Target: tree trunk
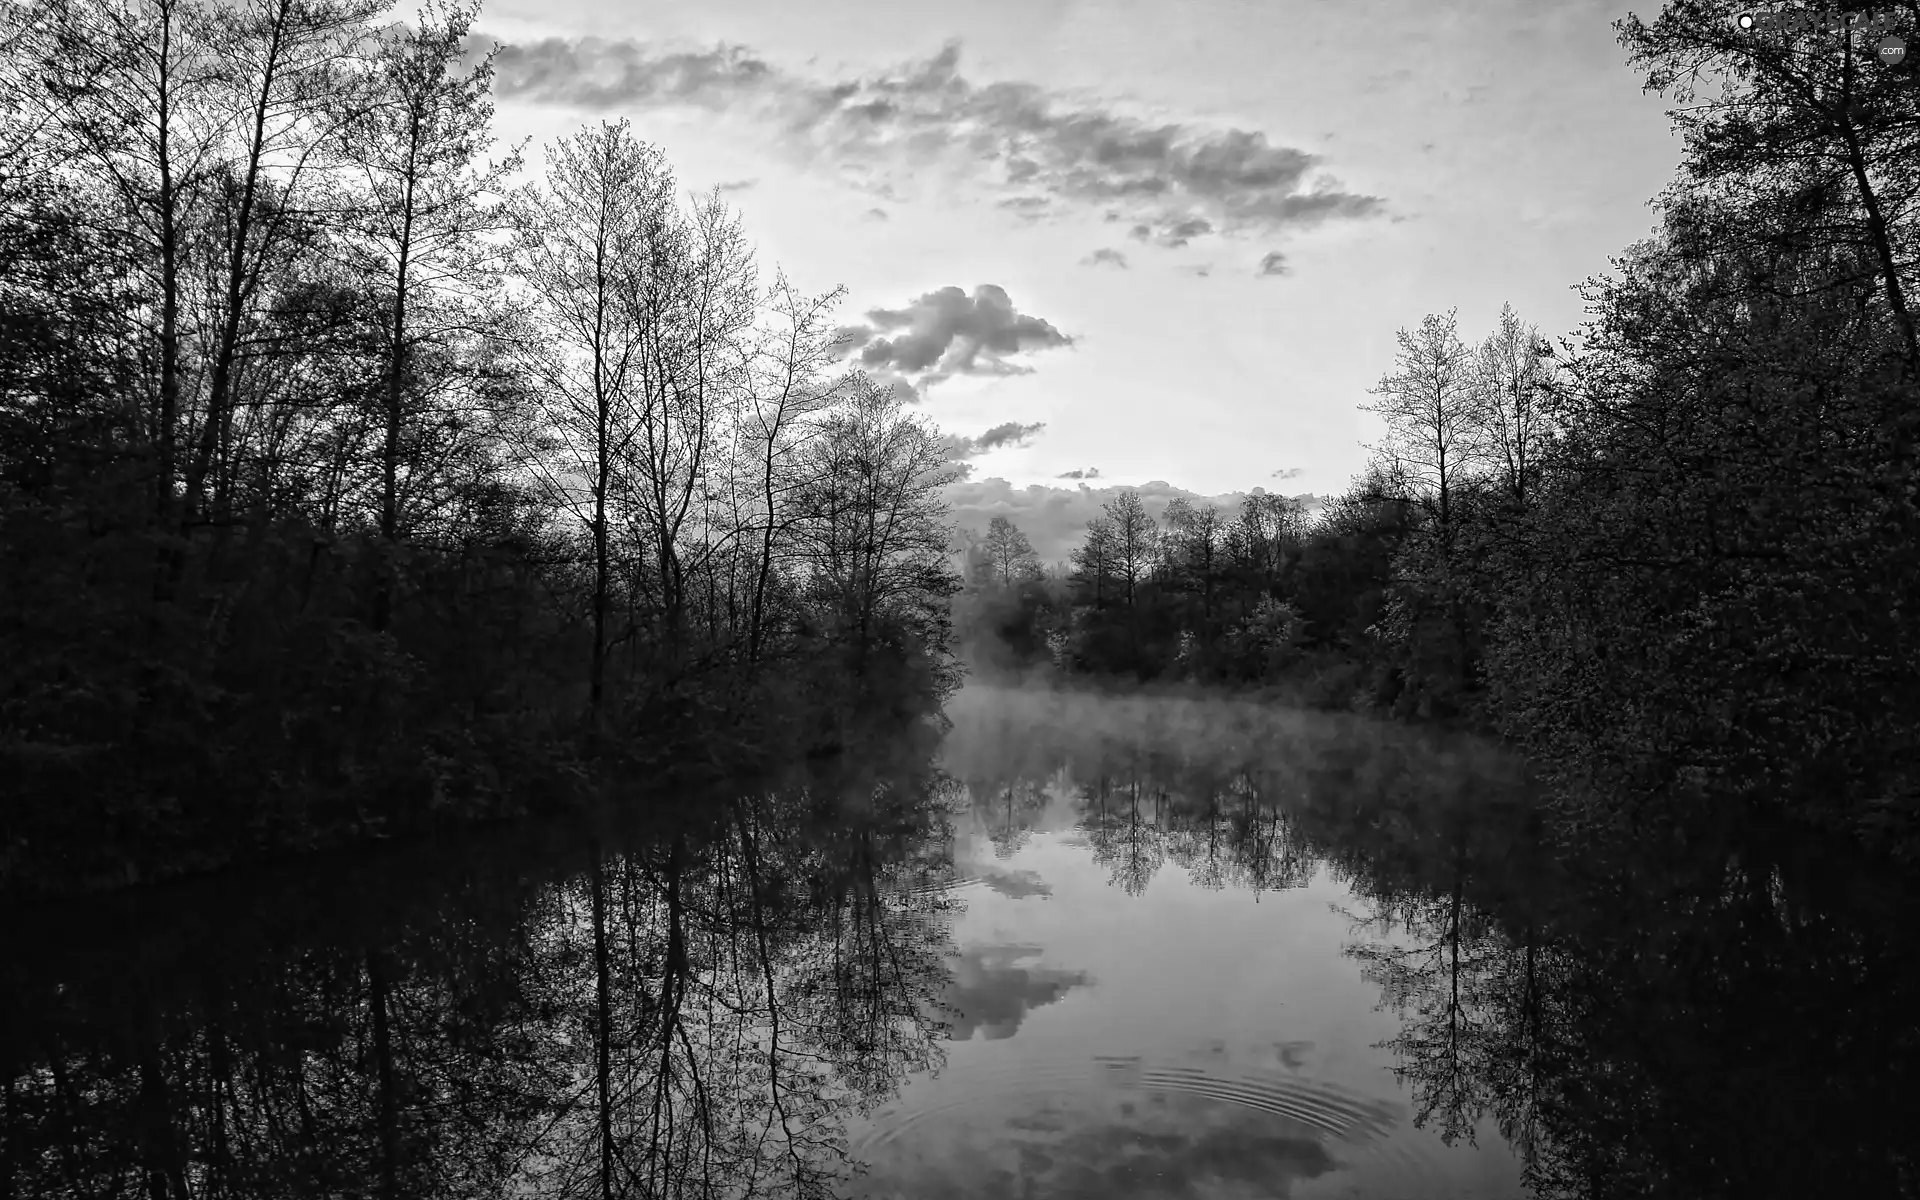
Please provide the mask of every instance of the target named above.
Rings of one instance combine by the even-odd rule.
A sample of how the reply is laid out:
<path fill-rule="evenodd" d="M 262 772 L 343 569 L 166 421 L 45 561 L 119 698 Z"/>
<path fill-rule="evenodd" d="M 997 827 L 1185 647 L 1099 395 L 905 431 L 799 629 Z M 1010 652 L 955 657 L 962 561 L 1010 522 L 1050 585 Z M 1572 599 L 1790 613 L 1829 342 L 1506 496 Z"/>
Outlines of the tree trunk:
<path fill-rule="evenodd" d="M 384 632 L 390 623 L 398 565 L 394 553 L 397 547 L 399 512 L 398 480 L 406 366 L 406 306 L 412 214 L 411 194 L 409 190 L 399 255 L 391 322 L 391 341 L 385 393 L 380 529 L 385 552 L 376 589 L 373 628 Z"/>
<path fill-rule="evenodd" d="M 1841 121 L 1847 152 L 1846 157 L 1862 203 L 1867 213 L 1869 230 L 1882 276 L 1886 297 L 1904 345 L 1906 378 L 1910 381 L 1920 372 L 1920 339 L 1904 293 L 1883 208 L 1867 174 L 1864 152 L 1851 121 L 1843 115 Z M 1851 39 L 1843 39 L 1842 50 L 1844 56 L 1842 102 L 1851 95 L 1854 72 Z M 1901 434 L 1901 444 L 1905 446 L 1906 436 Z"/>
<path fill-rule="evenodd" d="M 156 426 L 156 462 L 153 503 L 157 528 L 164 533 L 172 523 L 180 384 L 178 184 L 173 172 L 171 128 L 173 104 L 171 66 L 174 33 L 173 6 L 167 5 L 161 23 L 160 72 L 157 109 L 159 188 L 157 199 L 161 266 L 161 305 L 159 411 Z M 163 547 L 158 556 L 154 582 L 155 602 L 170 600 L 181 561 L 179 554 Z"/>
<path fill-rule="evenodd" d="M 380 1173 L 382 1200 L 399 1200 L 398 1178 L 399 1141 L 398 1112 L 389 1012 L 390 988 L 382 955 L 377 951 L 369 951 L 366 956 L 377 1071 L 378 1101 L 377 1119 L 381 1154 Z"/>
<path fill-rule="evenodd" d="M 600 1188 L 602 1200 L 613 1200 L 614 1152 L 611 1088 L 611 1000 L 610 957 L 607 929 L 607 902 L 602 850 L 597 841 L 592 849 L 590 880 L 596 978 L 596 1073 Z"/>

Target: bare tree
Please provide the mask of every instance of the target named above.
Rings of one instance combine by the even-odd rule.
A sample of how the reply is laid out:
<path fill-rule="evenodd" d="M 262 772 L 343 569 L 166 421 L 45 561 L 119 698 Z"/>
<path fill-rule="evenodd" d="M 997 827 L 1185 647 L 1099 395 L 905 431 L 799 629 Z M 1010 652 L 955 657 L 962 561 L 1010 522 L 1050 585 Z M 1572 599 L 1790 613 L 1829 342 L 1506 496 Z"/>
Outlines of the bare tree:
<path fill-rule="evenodd" d="M 1388 428 L 1385 442 L 1369 448 L 1384 459 L 1389 471 L 1433 517 L 1444 557 L 1453 537 L 1456 493 L 1487 461 L 1481 393 L 1476 386 L 1471 355 L 1458 336 L 1455 311 L 1425 317 L 1416 330 L 1398 330 L 1399 349 L 1394 369 L 1370 392 L 1379 399 L 1361 408 L 1380 416 Z"/>
<path fill-rule="evenodd" d="M 1040 577 L 1040 562 L 1027 537 L 1006 517 L 996 516 L 991 519 L 982 547 L 985 567 L 990 576 L 1004 586 Z"/>
<path fill-rule="evenodd" d="M 1209 504 L 1195 510 L 1184 498 L 1177 497 L 1169 505 L 1165 515 L 1166 532 L 1162 559 L 1167 577 L 1180 588 L 1200 593 L 1203 616 L 1210 620 L 1213 614 L 1215 585 L 1218 580 L 1221 552 L 1227 531 L 1217 506 Z"/>
<path fill-rule="evenodd" d="M 1114 569 L 1126 607 L 1135 608 L 1138 585 L 1148 577 L 1158 553 L 1160 530 L 1135 491 L 1125 490 L 1102 507 L 1111 528 Z"/>
<path fill-rule="evenodd" d="M 144 421 L 152 456 L 152 490 L 156 516 L 164 521 L 174 512 L 183 388 L 190 369 L 182 308 L 191 223 L 197 203 L 213 181 L 233 115 L 221 102 L 230 71 L 217 54 L 212 11 L 198 0 L 159 0 L 131 7 L 104 0 L 53 0 L 27 48 L 44 72 L 44 87 L 25 89 L 20 96 L 52 142 L 52 153 L 112 199 L 126 236 L 137 245 L 133 260 L 147 270 L 144 317 L 154 370 Z"/>
<path fill-rule="evenodd" d="M 906 413 L 894 389 L 860 375 L 855 381 L 849 402 L 829 416 L 809 452 L 813 460 L 806 526 L 815 589 L 847 638 L 861 650 L 872 644 L 884 624 L 923 636 L 934 635 L 945 614 L 944 600 L 959 587 L 948 553 L 950 539 L 941 492 L 956 476 L 935 429 L 919 415 Z"/>
<path fill-rule="evenodd" d="M 605 687 L 613 561 L 610 513 L 635 502 L 634 448 L 650 415 L 644 386 L 651 333 L 631 300 L 659 264 L 661 239 L 668 237 L 673 217 L 673 178 L 658 150 L 635 139 L 627 121 L 582 130 L 551 147 L 545 187 L 528 195 L 520 213 L 516 242 L 517 273 L 532 302 L 532 335 L 523 342 L 523 358 L 534 380 L 542 414 L 540 434 L 550 453 L 530 459 L 549 495 L 587 529 L 592 545 L 592 637 L 589 672 L 589 706 L 598 715 Z"/>
<path fill-rule="evenodd" d="M 1115 589 L 1116 563 L 1115 534 L 1112 519 L 1100 515 L 1089 522 L 1085 539 L 1071 552 L 1072 579 L 1085 592 L 1091 592 L 1094 609 L 1104 608 Z"/>
<path fill-rule="evenodd" d="M 510 227 L 505 181 L 521 164 L 517 149 L 499 163 L 479 159 L 490 143 L 492 57 L 461 73 L 476 6 L 429 0 L 414 26 L 389 29 L 370 52 L 368 94 L 330 142 L 340 164 L 348 168 L 362 190 L 345 214 L 355 270 L 371 281 L 389 307 L 382 331 L 378 519 L 380 535 L 391 544 L 405 531 L 409 493 L 425 484 L 430 472 L 407 469 L 424 456 L 408 453 L 407 437 L 421 427 L 424 411 L 458 375 L 443 367 L 461 341 L 475 340 L 477 307 L 498 279 L 500 248 L 493 236 Z M 430 374 L 418 369 L 421 353 L 438 350 L 442 368 Z M 385 627 L 391 596 L 383 588 L 376 603 L 376 627 Z"/>
<path fill-rule="evenodd" d="M 1542 393 L 1548 377 L 1540 352 L 1541 339 L 1536 326 L 1521 323 L 1510 303 L 1502 307 L 1499 327 L 1479 346 L 1475 363 L 1475 385 L 1481 395 L 1477 408 L 1483 427 L 1480 438 L 1493 467 L 1501 490 L 1517 505 L 1525 505 L 1529 483 L 1539 470 L 1548 426 Z"/>
<path fill-rule="evenodd" d="M 768 622 L 769 588 L 800 514 L 793 497 L 807 480 L 799 466 L 803 449 L 818 428 L 817 415 L 841 394 L 845 379 L 828 377 L 843 342 L 830 329 L 832 309 L 845 293 L 842 288 L 817 297 L 802 296 L 782 274 L 777 278 L 767 298 L 779 325 L 766 334 L 753 357 L 755 380 L 736 427 L 738 442 L 735 456 L 745 470 L 741 490 L 751 489 L 751 501 L 758 506 L 758 525 L 748 609 L 747 652 L 750 661 L 758 659 L 764 647 Z"/>
<path fill-rule="evenodd" d="M 40 177 L 58 160 L 47 136 L 59 109 L 45 102 L 43 69 L 52 43 L 50 36 L 60 14 L 55 6 L 24 0 L 0 0 L 0 177 L 15 181 Z"/>
<path fill-rule="evenodd" d="M 645 339 L 642 385 L 645 407 L 635 444 L 639 477 L 635 515 L 651 553 L 662 647 L 677 653 L 683 648 L 695 574 L 706 574 L 725 542 L 708 523 L 711 510 L 708 499 L 720 482 L 727 420 L 751 389 L 752 329 L 759 310 L 753 258 L 737 218 L 715 194 L 696 203 L 690 215 L 671 224 L 652 247 L 651 262 L 628 299 Z"/>
<path fill-rule="evenodd" d="M 1226 530 L 1227 551 L 1239 570 L 1260 586 L 1269 596 L 1280 582 L 1289 548 L 1299 544 L 1304 534 L 1304 521 L 1299 504 L 1290 498 L 1264 492 L 1257 492 L 1246 497 L 1239 513 Z"/>
<path fill-rule="evenodd" d="M 227 69 L 216 77 L 231 121 L 230 145 L 213 179 L 212 200 L 217 220 L 210 222 L 213 310 L 208 317 L 206 394 L 195 444 L 185 469 L 184 519 L 193 522 L 203 502 L 203 490 L 221 444 L 231 439 L 236 369 L 250 330 L 256 330 L 274 294 L 265 286 L 267 276 L 295 252 L 295 242 L 303 239 L 311 165 L 334 123 L 348 116 L 358 101 L 347 94 L 352 80 L 339 64 L 365 35 L 367 23 L 387 6 L 382 0 L 246 0 L 237 6 L 216 8 L 209 24 L 211 52 Z"/>

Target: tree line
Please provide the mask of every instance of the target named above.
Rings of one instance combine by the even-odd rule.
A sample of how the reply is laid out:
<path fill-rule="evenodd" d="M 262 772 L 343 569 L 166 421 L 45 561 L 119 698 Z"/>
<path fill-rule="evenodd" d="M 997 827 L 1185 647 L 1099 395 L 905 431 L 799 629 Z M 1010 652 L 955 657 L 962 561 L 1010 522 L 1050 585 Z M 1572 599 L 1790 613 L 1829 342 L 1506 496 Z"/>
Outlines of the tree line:
<path fill-rule="evenodd" d="M 1115 498 L 1062 568 L 1044 571 L 1016 528 L 1000 519 L 969 551 L 958 633 L 986 669 L 1285 686 L 1311 703 L 1470 723 L 1514 739 L 1577 807 L 1671 812 L 1750 800 L 1912 845 L 1920 772 L 1920 680 L 1911 617 L 1920 570 L 1914 453 L 1920 350 L 1910 296 L 1916 255 L 1916 91 L 1860 44 L 1741 29 L 1720 0 L 1673 0 L 1652 23 L 1630 16 L 1616 26 L 1633 65 L 1680 107 L 1672 116 L 1685 147 L 1681 172 L 1656 202 L 1659 227 L 1582 288 L 1589 316 L 1579 335 L 1549 344 L 1509 306 L 1485 339 L 1462 338 L 1455 313 L 1431 315 L 1399 334 L 1397 355 L 1367 404 L 1386 429 L 1363 476 L 1312 520 L 1283 498 L 1255 494 L 1235 514 L 1175 504 L 1157 521 L 1132 494 Z"/>
<path fill-rule="evenodd" d="M 668 163 L 624 121 L 587 126 L 547 147 L 542 175 L 492 136 L 491 55 L 471 49 L 474 5 L 431 0 L 410 25 L 390 21 L 380 0 L 54 0 L 6 7 L 0 31 L 0 475 L 0 769 L 11 781 L 0 834 L 0 890 L 142 878 L 265 852 L 561 805 L 640 779 L 666 758 L 731 758 L 742 747 L 833 738 L 835 714 L 860 697 L 924 713 L 953 685 L 944 602 L 954 586 L 939 491 L 950 475 L 936 430 L 875 380 L 843 368 L 831 316 L 841 293 L 812 294 L 759 270 L 736 215 L 714 195 L 684 197 Z"/>

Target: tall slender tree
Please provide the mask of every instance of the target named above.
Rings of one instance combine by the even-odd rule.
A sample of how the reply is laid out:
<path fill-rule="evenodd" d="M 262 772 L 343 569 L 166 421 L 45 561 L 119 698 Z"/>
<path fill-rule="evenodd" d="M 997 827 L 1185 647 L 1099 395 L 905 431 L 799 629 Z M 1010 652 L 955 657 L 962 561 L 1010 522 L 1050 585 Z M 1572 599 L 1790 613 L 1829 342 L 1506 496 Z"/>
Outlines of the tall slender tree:
<path fill-rule="evenodd" d="M 806 484 L 804 448 L 819 430 L 818 416 L 843 395 L 848 379 L 830 374 L 845 340 L 831 330 L 832 308 L 844 296 L 844 288 L 814 297 L 804 296 L 781 274 L 767 295 L 777 323 L 768 330 L 752 358 L 754 381 L 736 426 L 742 511 L 757 505 L 758 524 L 748 603 L 747 657 L 757 662 L 765 646 L 770 618 L 771 587 L 792 546 L 794 528 L 801 515 L 794 498 Z"/>
<path fill-rule="evenodd" d="M 521 166 L 518 149 L 497 162 L 480 158 L 492 143 L 492 54 L 465 71 L 466 41 L 478 8 L 456 0 L 428 0 L 414 25 L 386 30 L 370 52 L 365 87 L 330 144 L 358 188 L 341 215 L 351 232 L 346 248 L 354 269 L 380 298 L 386 310 L 375 341 L 381 385 L 374 401 L 379 439 L 375 510 L 380 537 L 391 546 L 408 530 L 411 503 L 429 485 L 434 459 L 417 442 L 430 427 L 429 411 L 463 380 L 453 368 L 461 350 L 470 350 L 484 304 L 499 281 L 504 235 L 511 225 L 507 196 L 511 176 Z M 391 578 L 376 596 L 375 625 L 383 629 L 389 620 L 393 592 Z M 421 356 L 435 353 L 435 371 L 421 371 Z M 440 423 L 443 431 L 458 432 L 458 421 Z"/>
<path fill-rule="evenodd" d="M 275 298 L 266 286 L 268 274 L 284 264 L 306 232 L 308 213 L 320 203 L 311 193 L 327 137 L 361 103 L 352 75 L 340 66 L 366 35 L 368 23 L 387 7 L 383 0 L 245 0 L 236 6 L 216 8 L 209 23 L 210 52 L 227 69 L 217 77 L 230 124 L 227 146 L 212 182 L 207 272 L 213 298 L 206 334 L 205 396 L 184 477 L 184 518 L 191 524 L 204 504 L 203 492 L 222 443 L 231 438 L 239 361 Z"/>
<path fill-rule="evenodd" d="M 646 425 L 655 416 L 648 390 L 657 333 L 645 323 L 653 314 L 634 300 L 645 293 L 653 272 L 677 274 L 673 178 L 658 150 L 637 140 L 625 120 L 583 130 L 551 147 L 545 187 L 525 197 L 515 243 L 518 275 L 530 299 L 533 321 L 523 349 L 543 414 L 540 430 L 550 453 L 530 459 L 551 497 L 584 527 L 590 540 L 592 634 L 588 677 L 590 708 L 598 715 L 604 695 L 615 565 L 615 520 L 637 509 L 644 484 L 637 460 Z"/>
<path fill-rule="evenodd" d="M 1484 425 L 1479 438 L 1500 490 L 1514 505 L 1525 507 L 1529 486 L 1538 476 L 1551 427 L 1547 402 L 1548 367 L 1537 326 L 1522 323 L 1510 303 L 1502 307 L 1499 326 L 1479 345 L 1476 356 L 1474 385 L 1480 393 L 1477 410 Z"/>
<path fill-rule="evenodd" d="M 136 248 L 130 264 L 142 275 L 144 333 L 153 366 L 143 408 L 153 510 L 164 524 L 176 513 L 184 393 L 195 369 L 184 307 L 196 208 L 215 181 L 233 115 L 225 103 L 231 69 L 218 57 L 214 12 L 198 0 L 161 0 L 130 7 L 105 0 L 56 0 L 23 51 L 43 72 L 44 86 L 19 92 L 33 122 L 52 141 L 52 155 L 112 200 L 115 225 Z"/>
<path fill-rule="evenodd" d="M 709 524 L 713 511 L 708 501 L 725 475 L 720 463 L 728 448 L 727 425 L 753 387 L 753 331 L 759 300 L 753 256 L 736 215 L 712 192 L 671 225 L 655 249 L 653 268 L 640 277 L 629 301 L 646 339 L 643 385 L 646 407 L 636 444 L 640 480 L 636 513 L 646 544 L 654 556 L 654 582 L 662 648 L 682 650 L 695 589 L 709 573 L 724 542 Z"/>

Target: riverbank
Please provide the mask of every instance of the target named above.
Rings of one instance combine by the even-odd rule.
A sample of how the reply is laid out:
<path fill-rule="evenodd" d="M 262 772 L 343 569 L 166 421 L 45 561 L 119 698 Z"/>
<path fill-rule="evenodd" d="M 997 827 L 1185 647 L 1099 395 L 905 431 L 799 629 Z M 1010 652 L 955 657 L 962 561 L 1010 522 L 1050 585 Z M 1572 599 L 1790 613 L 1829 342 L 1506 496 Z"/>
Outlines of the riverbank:
<path fill-rule="evenodd" d="M 768 773 L 816 754 L 870 742 L 881 727 L 921 730 L 920 741 L 938 736 L 927 717 L 938 712 L 944 685 L 914 662 L 877 659 L 857 669 L 829 647 L 814 656 L 783 657 L 758 670 L 713 671 L 660 690 L 596 730 L 580 718 L 492 728 L 467 724 L 442 737 L 417 740 L 414 756 L 356 761 L 349 744 L 316 770 L 312 745 L 276 764 L 259 745 L 251 758 L 204 759 L 189 770 L 140 772 L 129 751 L 151 740 L 151 732 L 131 731 L 101 770 L 67 762 L 59 771 L 21 772 L 0 840 L 0 903 L 21 904 L 154 886 L 230 871 L 263 871 L 385 843 L 410 844 L 518 822 L 624 820 L 677 804 L 724 781 Z"/>

